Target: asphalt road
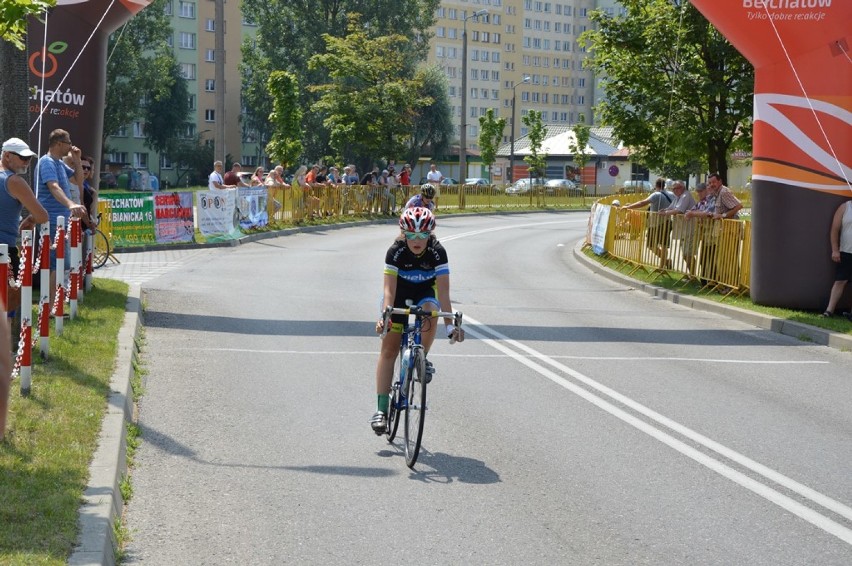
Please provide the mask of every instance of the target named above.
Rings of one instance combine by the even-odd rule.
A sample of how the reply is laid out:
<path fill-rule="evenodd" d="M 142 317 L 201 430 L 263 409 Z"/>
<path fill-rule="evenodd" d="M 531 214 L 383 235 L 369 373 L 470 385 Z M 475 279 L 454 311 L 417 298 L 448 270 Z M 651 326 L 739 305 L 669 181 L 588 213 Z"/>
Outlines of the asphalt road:
<path fill-rule="evenodd" d="M 587 213 L 439 217 L 438 234 L 449 252 L 455 308 L 464 311 L 469 340 L 460 344 L 437 343 L 430 355 L 438 371 L 431 385 L 423 451 L 414 472 L 406 468 L 400 440 L 393 446 L 370 432 L 368 421 L 375 408 L 374 373 L 378 341 L 371 331 L 378 312 L 384 254 L 396 232 L 392 225 L 371 225 L 292 235 L 230 248 L 194 250 L 164 266 L 156 252 L 122 255 L 123 270 L 138 264 L 146 296 L 145 392 L 138 416 L 144 439 L 133 474 L 134 495 L 126 517 L 133 537 L 125 562 L 164 565 L 273 564 L 652 564 L 847 565 L 852 563 L 852 359 L 850 355 L 665 302 L 592 274 L 572 257 L 571 249 L 586 228 Z"/>

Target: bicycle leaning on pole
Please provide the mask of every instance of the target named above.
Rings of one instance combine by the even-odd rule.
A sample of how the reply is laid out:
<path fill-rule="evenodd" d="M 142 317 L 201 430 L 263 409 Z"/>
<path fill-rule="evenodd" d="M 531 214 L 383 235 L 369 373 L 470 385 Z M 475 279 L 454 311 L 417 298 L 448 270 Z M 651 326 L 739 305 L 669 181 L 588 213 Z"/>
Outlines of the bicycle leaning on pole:
<path fill-rule="evenodd" d="M 394 371 L 387 417 L 386 435 L 389 443 L 394 440 L 402 414 L 405 420 L 404 433 L 406 463 L 409 468 L 413 468 L 417 460 L 421 445 L 427 407 L 427 386 L 431 376 L 427 375 L 426 360 L 426 353 L 421 341 L 421 333 L 424 319 L 432 317 L 452 317 L 454 330 L 460 329 L 462 322 L 462 313 L 425 310 L 422 306 L 410 306 L 406 308 L 397 308 L 387 307 L 383 314 L 383 331 L 380 337 L 384 337 L 390 327 L 390 317 L 395 314 L 415 317 L 413 323 L 406 324 L 401 335 L 399 363 Z M 450 337 L 451 343 L 455 342 L 456 331 Z"/>

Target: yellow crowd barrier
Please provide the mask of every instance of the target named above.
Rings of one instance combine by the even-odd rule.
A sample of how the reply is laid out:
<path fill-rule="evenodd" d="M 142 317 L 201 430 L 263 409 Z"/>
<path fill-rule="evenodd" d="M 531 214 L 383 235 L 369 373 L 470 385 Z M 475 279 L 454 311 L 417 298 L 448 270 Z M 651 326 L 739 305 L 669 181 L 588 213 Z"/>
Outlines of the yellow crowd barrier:
<path fill-rule="evenodd" d="M 608 256 L 634 267 L 633 273 L 641 269 L 653 274 L 670 277 L 688 282 L 698 282 L 704 289 L 747 294 L 749 290 L 750 268 L 751 222 L 747 220 L 700 218 L 687 219 L 683 215 L 667 216 L 640 210 L 611 207 L 604 246 Z"/>

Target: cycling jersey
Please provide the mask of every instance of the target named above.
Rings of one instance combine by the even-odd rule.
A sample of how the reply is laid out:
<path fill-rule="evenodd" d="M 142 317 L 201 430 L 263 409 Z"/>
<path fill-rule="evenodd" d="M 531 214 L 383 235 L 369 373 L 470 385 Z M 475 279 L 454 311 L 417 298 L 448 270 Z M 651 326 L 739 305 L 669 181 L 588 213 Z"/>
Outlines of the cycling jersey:
<path fill-rule="evenodd" d="M 419 255 L 415 255 L 408 247 L 404 239 L 398 240 L 390 247 L 387 253 L 384 274 L 397 277 L 397 285 L 393 307 L 404 308 L 406 300 L 410 299 L 416 304 L 426 298 L 437 298 L 435 283 L 436 277 L 440 275 L 449 275 L 449 269 L 446 251 L 442 245 L 434 236 L 430 236 L 426 249 Z M 394 322 L 400 321 L 406 317 L 393 316 Z"/>
<path fill-rule="evenodd" d="M 422 194 L 417 194 L 410 198 L 406 204 L 405 208 L 422 207 L 429 208 L 430 210 L 434 210 L 435 206 L 434 200 L 430 201 L 428 205 L 424 204 L 422 198 Z"/>

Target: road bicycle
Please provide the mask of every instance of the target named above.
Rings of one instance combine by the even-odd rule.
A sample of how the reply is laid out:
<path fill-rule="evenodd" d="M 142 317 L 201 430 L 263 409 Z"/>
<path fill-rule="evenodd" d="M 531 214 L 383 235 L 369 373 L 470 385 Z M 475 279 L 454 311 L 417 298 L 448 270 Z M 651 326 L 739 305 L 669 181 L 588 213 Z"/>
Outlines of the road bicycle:
<path fill-rule="evenodd" d="M 462 313 L 425 310 L 422 306 L 411 305 L 407 308 L 397 308 L 387 307 L 383 314 L 383 326 L 382 339 L 390 327 L 390 317 L 394 314 L 414 317 L 413 323 L 405 325 L 401 338 L 399 362 L 394 370 L 387 417 L 387 429 L 386 434 L 389 443 L 393 441 L 397 432 L 400 419 L 404 417 L 404 441 L 406 461 L 407 466 L 413 469 L 419 454 L 427 409 L 426 396 L 428 379 L 426 373 L 426 354 L 421 342 L 421 336 L 424 320 L 430 317 L 452 317 L 454 329 L 460 329 L 462 322 Z"/>
<path fill-rule="evenodd" d="M 111 255 L 111 250 L 108 237 L 100 230 L 96 228 L 93 232 L 91 237 L 93 238 L 92 255 L 92 267 L 96 269 L 104 266 Z"/>

